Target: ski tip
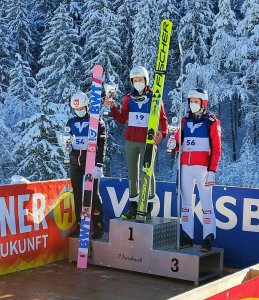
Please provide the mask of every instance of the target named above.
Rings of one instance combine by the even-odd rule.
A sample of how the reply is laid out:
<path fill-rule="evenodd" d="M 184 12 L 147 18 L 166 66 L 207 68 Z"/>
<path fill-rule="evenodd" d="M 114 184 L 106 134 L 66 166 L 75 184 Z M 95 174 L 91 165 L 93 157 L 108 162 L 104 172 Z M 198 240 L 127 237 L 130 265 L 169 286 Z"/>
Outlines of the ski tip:
<path fill-rule="evenodd" d="M 171 20 L 167 19 L 163 19 L 161 23 L 168 23 L 172 24 L 173 22 Z"/>
<path fill-rule="evenodd" d="M 96 72 L 96 71 L 99 72 L 103 72 L 103 68 L 102 65 L 96 65 L 93 67 L 93 71 Z"/>

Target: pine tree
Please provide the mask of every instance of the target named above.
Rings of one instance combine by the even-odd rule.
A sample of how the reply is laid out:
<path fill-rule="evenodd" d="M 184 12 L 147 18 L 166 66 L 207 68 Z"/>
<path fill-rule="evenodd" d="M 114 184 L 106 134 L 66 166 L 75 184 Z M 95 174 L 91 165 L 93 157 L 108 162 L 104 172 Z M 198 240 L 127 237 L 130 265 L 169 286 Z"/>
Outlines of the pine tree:
<path fill-rule="evenodd" d="M 211 100 L 215 103 L 221 103 L 224 108 L 224 112 L 228 110 L 230 116 L 226 125 L 228 129 L 226 132 L 226 136 L 232 143 L 232 159 L 237 160 L 237 135 L 239 119 L 240 98 L 240 94 L 242 94 L 240 83 L 240 75 L 238 71 L 238 65 L 240 61 L 239 57 L 236 54 L 235 47 L 238 42 L 238 38 L 235 29 L 237 25 L 237 20 L 234 12 L 231 6 L 230 0 L 219 0 L 219 11 L 214 22 L 213 27 L 215 30 L 213 37 L 211 51 L 211 69 L 215 77 L 211 79 L 210 89 L 211 93 L 210 94 Z"/>
<path fill-rule="evenodd" d="M 156 62 L 157 47 L 159 38 L 159 34 L 160 22 L 158 14 L 157 5 L 156 0 L 142 0 L 137 2 L 136 7 L 137 14 L 132 18 L 133 22 L 133 47 L 132 62 L 133 66 L 140 65 L 146 67 L 149 72 L 150 82 L 152 84 Z"/>
<path fill-rule="evenodd" d="M 58 112 L 60 117 L 63 117 L 64 121 L 67 117 L 69 109 L 68 106 L 70 97 L 76 89 L 78 89 L 83 78 L 83 74 L 84 72 L 81 55 L 81 50 L 78 44 L 79 42 L 79 37 L 77 32 L 73 27 L 73 20 L 70 16 L 65 5 L 61 4 L 55 13 L 49 24 L 49 31 L 43 39 L 42 46 L 43 50 L 41 54 L 40 63 L 42 67 L 38 72 L 37 77 L 41 83 L 46 89 L 46 98 L 54 112 Z"/>
<path fill-rule="evenodd" d="M 0 161 L 0 180 L 1 184 L 4 184 L 9 183 L 8 180 L 13 172 L 15 163 L 15 160 L 12 155 L 10 149 L 13 149 L 12 133 L 10 127 L 6 126 L 5 122 L 4 121 L 6 113 L 4 104 L 0 103 L 0 138 L 1 142 Z"/>
<path fill-rule="evenodd" d="M 11 51 L 13 59 L 15 54 L 15 53 L 19 53 L 23 58 L 26 61 L 32 66 L 33 60 L 33 56 L 32 54 L 34 46 L 33 35 L 34 30 L 33 29 L 33 24 L 29 18 L 28 3 L 27 1 L 19 0 L 11 0 L 8 4 L 6 11 L 6 16 L 4 20 L 8 25 L 8 37 L 12 42 L 12 46 Z"/>
<path fill-rule="evenodd" d="M 241 38 L 236 50 L 241 58 L 241 61 L 239 65 L 239 69 L 242 76 L 241 82 L 246 92 L 243 98 L 242 109 L 246 114 L 245 122 L 248 126 L 253 128 L 253 143 L 257 144 L 258 135 L 258 131 L 257 129 L 259 125 L 258 121 L 259 105 L 258 94 L 259 78 L 258 73 L 259 75 L 259 3 L 249 0 L 245 0 L 242 5 L 241 10 L 243 17 L 242 21 L 239 23 L 238 32 L 240 34 Z"/>
<path fill-rule="evenodd" d="M 221 163 L 219 171 L 217 175 L 219 184 L 234 186 L 258 188 L 259 177 L 257 160 L 255 159 L 258 155 L 258 147 L 254 146 L 251 142 L 248 131 L 243 141 L 243 144 L 240 151 L 240 156 L 238 160 L 234 162 L 231 162 L 226 154 L 223 154 Z M 228 147 L 226 143 L 224 148 L 223 144 L 223 149 Z"/>
<path fill-rule="evenodd" d="M 41 98 L 36 98 L 35 100 L 41 108 L 33 116 L 23 119 L 17 124 L 18 132 L 15 137 L 16 143 L 14 150 L 16 157 L 19 157 L 16 173 L 21 175 L 32 181 L 52 180 L 55 179 L 67 178 L 68 175 L 63 163 L 63 153 L 60 145 L 61 143 L 58 131 L 60 127 L 60 122 L 55 121 L 55 115 L 50 112 L 48 108 L 48 104 L 44 98 L 44 87 L 40 94 Z"/>
<path fill-rule="evenodd" d="M 133 34 L 132 21 L 132 10 L 130 4 L 128 0 L 117 0 L 114 4 L 114 9 L 116 13 L 117 19 L 118 20 L 117 25 L 119 31 L 122 57 L 122 63 L 119 69 L 119 73 L 121 81 L 124 85 L 119 89 L 123 94 L 128 93 L 131 89 L 131 83 L 129 77 L 130 71 L 132 67 L 132 46 L 133 48 L 132 39 Z"/>
<path fill-rule="evenodd" d="M 48 24 L 53 16 L 55 11 L 58 7 L 60 1 L 46 0 L 31 0 L 30 8 L 30 12 L 31 18 L 34 22 L 35 23 L 35 27 L 38 33 L 40 41 L 45 34 L 46 33 Z"/>
<path fill-rule="evenodd" d="M 9 84 L 9 70 L 11 66 L 11 60 L 10 53 L 9 49 L 11 48 L 11 44 L 10 40 L 7 35 L 8 30 L 8 26 L 4 20 L 4 11 L 2 6 L 0 9 L 0 102 L 3 102 L 3 93 L 6 92 L 8 84 Z"/>
<path fill-rule="evenodd" d="M 84 41 L 83 56 L 85 63 L 86 75 L 85 82 L 88 89 L 90 87 L 92 75 L 92 69 L 94 65 L 99 64 L 103 66 L 104 70 L 104 82 L 108 82 L 110 77 L 113 75 L 121 88 L 121 83 L 119 73 L 122 63 L 122 57 L 121 59 L 122 51 L 120 45 L 120 39 L 117 24 L 118 21 L 110 1 L 108 0 L 89 0 L 83 7 L 83 17 L 81 31 L 81 35 Z"/>
<path fill-rule="evenodd" d="M 200 71 L 201 67 L 209 63 L 209 57 L 211 33 L 211 27 L 214 19 L 214 15 L 212 11 L 213 7 L 212 2 L 203 0 L 202 1 L 188 0 L 184 0 L 184 16 L 181 18 L 179 26 L 178 38 L 184 50 L 184 62 L 186 78 L 185 83 L 185 91 L 189 90 L 192 86 L 201 86 L 205 88 L 206 79 Z"/>
<path fill-rule="evenodd" d="M 4 108 L 4 122 L 10 129 L 8 137 L 9 143 L 9 152 L 11 152 L 13 163 L 12 171 L 16 173 L 17 169 L 18 163 L 22 161 L 25 156 L 25 150 L 20 143 L 21 141 L 21 136 L 17 125 L 20 121 L 33 115 L 39 108 L 36 101 L 36 83 L 35 79 L 31 76 L 31 69 L 27 61 L 24 61 L 20 55 L 16 53 L 16 58 L 17 60 L 14 67 L 10 70 L 10 84 L 5 95 Z M 22 129 L 26 131 L 26 127 Z"/>
<path fill-rule="evenodd" d="M 4 101 L 6 113 L 6 124 L 11 127 L 15 125 L 20 120 L 32 115 L 36 111 L 34 103 L 35 97 L 35 89 L 36 83 L 35 79 L 31 75 L 31 69 L 27 61 L 23 60 L 20 54 L 16 54 L 16 62 L 14 66 L 10 71 L 10 84 L 7 90 Z"/>

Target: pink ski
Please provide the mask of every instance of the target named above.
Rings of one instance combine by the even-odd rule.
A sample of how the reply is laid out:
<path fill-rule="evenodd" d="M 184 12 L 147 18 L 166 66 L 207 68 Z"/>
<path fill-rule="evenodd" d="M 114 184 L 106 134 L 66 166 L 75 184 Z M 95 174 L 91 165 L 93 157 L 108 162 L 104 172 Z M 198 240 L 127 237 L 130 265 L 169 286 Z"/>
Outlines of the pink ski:
<path fill-rule="evenodd" d="M 102 85 L 103 69 L 101 65 L 96 65 L 93 69 L 93 75 L 91 93 L 90 118 L 89 124 L 88 139 L 86 162 L 85 170 L 84 187 L 82 203 L 81 221 L 80 228 L 79 244 L 77 266 L 79 268 L 87 268 L 88 253 L 90 234 L 91 213 L 92 207 L 92 202 L 94 178 L 94 170 L 95 164 L 97 143 L 98 129 L 100 110 L 101 95 Z"/>

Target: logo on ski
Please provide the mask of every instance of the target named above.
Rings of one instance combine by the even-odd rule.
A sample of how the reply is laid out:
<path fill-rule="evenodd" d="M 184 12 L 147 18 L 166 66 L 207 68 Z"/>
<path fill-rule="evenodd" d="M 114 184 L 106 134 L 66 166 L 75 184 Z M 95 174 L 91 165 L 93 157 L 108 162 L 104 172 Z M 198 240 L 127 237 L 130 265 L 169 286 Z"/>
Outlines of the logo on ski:
<path fill-rule="evenodd" d="M 93 144 L 89 143 L 87 149 L 87 151 L 91 152 L 95 152 L 96 148 L 96 145 L 92 143 Z"/>

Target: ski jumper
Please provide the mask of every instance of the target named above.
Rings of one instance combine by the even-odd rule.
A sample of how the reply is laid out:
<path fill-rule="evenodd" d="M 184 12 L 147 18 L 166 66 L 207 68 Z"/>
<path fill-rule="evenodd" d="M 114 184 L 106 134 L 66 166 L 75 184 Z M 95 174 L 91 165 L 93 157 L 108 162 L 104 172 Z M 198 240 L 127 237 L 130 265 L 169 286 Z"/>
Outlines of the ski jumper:
<path fill-rule="evenodd" d="M 181 160 L 181 187 L 182 207 L 181 218 L 183 230 L 188 234 L 190 238 L 194 239 L 194 223 L 193 200 L 194 187 L 197 186 L 202 207 L 203 217 L 203 238 L 213 233 L 216 238 L 216 220 L 212 200 L 212 186 L 205 186 L 205 180 L 208 171 L 216 172 L 217 170 L 221 154 L 221 131 L 220 122 L 213 114 L 205 113 L 199 118 L 195 118 L 194 115 L 190 114 L 182 119 L 182 130 L 181 135 L 182 139 Z M 179 131 L 176 136 L 176 140 L 179 140 Z"/>
<path fill-rule="evenodd" d="M 89 119 L 89 113 L 85 117 L 81 118 L 76 116 L 70 119 L 67 123 L 67 125 L 70 129 L 70 134 L 74 137 L 72 141 L 72 151 L 70 154 L 70 176 L 74 194 L 75 211 L 76 217 L 77 222 L 80 222 L 82 206 L 83 184 L 85 169 L 88 139 Z M 95 178 L 94 183 L 93 191 L 92 212 L 92 219 L 94 224 L 103 223 L 103 208 L 99 192 L 99 180 Z M 106 134 L 105 125 L 102 119 L 99 119 L 98 137 L 97 144 L 96 165 L 101 167 L 103 165 L 106 148 Z M 90 205 L 90 199 L 89 202 Z"/>
<path fill-rule="evenodd" d="M 114 119 L 123 125 L 127 123 L 127 127 L 124 136 L 126 141 L 125 146 L 126 159 L 128 168 L 129 192 L 130 199 L 136 197 L 139 193 L 139 176 L 143 161 L 144 156 L 150 109 L 151 105 L 152 95 L 151 89 L 147 86 L 146 93 L 141 101 L 134 98 L 132 94 L 129 94 L 124 97 L 122 104 L 121 111 L 119 111 L 114 105 L 111 109 L 111 113 Z M 163 138 L 167 137 L 168 123 L 163 104 L 161 106 L 159 125 L 159 129 L 162 134 Z M 153 172 L 151 180 L 151 185 L 149 199 L 153 198 L 155 195 L 155 177 Z"/>

